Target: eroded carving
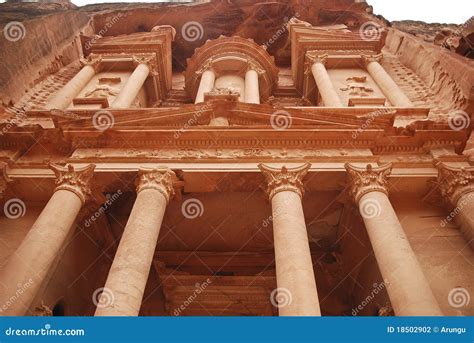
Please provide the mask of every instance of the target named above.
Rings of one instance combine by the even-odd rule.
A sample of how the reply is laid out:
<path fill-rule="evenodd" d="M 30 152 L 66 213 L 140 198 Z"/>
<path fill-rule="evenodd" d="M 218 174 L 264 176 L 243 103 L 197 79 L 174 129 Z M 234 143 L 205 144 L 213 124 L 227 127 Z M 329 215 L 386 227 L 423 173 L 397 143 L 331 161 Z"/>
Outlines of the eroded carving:
<path fill-rule="evenodd" d="M 391 171 L 392 167 L 391 163 L 378 167 L 374 167 L 369 164 L 364 168 L 354 166 L 349 163 L 345 163 L 345 167 L 350 177 L 350 193 L 357 204 L 362 196 L 370 192 L 377 191 L 382 192 L 388 195 L 387 185 L 388 177 Z"/>
<path fill-rule="evenodd" d="M 74 168 L 74 165 L 69 164 L 65 167 L 52 163 L 50 163 L 49 166 L 54 172 L 56 176 L 56 186 L 55 191 L 60 190 L 67 190 L 72 192 L 76 194 L 81 200 L 84 205 L 87 199 L 91 194 L 90 183 L 94 173 L 95 165 L 90 163 L 88 166 L 80 168 Z"/>
<path fill-rule="evenodd" d="M 469 167 L 467 168 L 463 167 L 457 168 L 448 166 L 440 161 L 436 166 L 438 167 L 438 177 L 436 183 L 440 191 L 441 195 L 451 202 L 452 205 L 456 206 L 459 200 L 463 195 L 474 192 L 474 167 Z"/>
<path fill-rule="evenodd" d="M 137 181 L 137 193 L 147 189 L 153 189 L 159 191 L 165 198 L 167 202 L 175 195 L 175 185 L 179 184 L 175 173 L 171 170 L 165 167 L 161 168 L 155 169 L 140 169 L 138 174 Z"/>
<path fill-rule="evenodd" d="M 288 169 L 285 165 L 280 169 L 272 168 L 260 163 L 258 166 L 262 172 L 267 182 L 266 192 L 271 200 L 277 193 L 284 191 L 291 191 L 297 193 L 302 199 L 304 191 L 303 179 L 308 172 L 311 165 L 309 162 L 299 167 Z"/>

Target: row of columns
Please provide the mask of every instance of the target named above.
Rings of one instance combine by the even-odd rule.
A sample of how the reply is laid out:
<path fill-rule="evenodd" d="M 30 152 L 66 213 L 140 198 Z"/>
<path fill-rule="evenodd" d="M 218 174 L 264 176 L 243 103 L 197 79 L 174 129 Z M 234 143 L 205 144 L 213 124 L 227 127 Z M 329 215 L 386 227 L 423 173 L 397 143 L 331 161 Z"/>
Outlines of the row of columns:
<path fill-rule="evenodd" d="M 387 181 L 392 165 L 361 168 L 346 163 L 346 169 L 350 178 L 350 192 L 355 203 L 359 208 L 395 313 L 401 316 L 443 315 L 439 307 L 388 197 Z M 1 315 L 23 315 L 27 313 L 73 229 L 75 220 L 90 193 L 90 184 L 95 166 L 91 165 L 82 168 L 64 167 L 52 164 L 52 168 L 56 175 L 56 187 L 54 193 L 19 247 L 10 257 L 0 272 L 0 300 L 6 301 L 18 292 L 18 284 L 31 284 Z M 107 306 L 98 306 L 95 316 L 138 316 L 167 203 L 174 196 L 176 187 L 180 184 L 174 172 L 167 168 L 155 169 L 140 169 L 137 179 L 137 197 L 123 234 L 105 285 L 106 289 L 113 294 L 114 302 L 98 301 Z M 291 169 L 285 167 L 276 169 L 262 164 L 258 165 L 266 180 L 268 196 L 272 206 L 275 258 L 278 290 L 283 290 L 291 295 L 291 302 L 279 310 L 281 316 L 321 316 L 319 300 L 302 205 L 302 199 L 304 190 L 303 179 L 311 166 L 307 164 Z M 461 220 L 472 240 L 474 224 L 472 200 L 459 206 L 465 197 L 474 198 L 474 169 L 455 168 L 439 165 L 440 170 L 438 180 L 442 194 L 457 202 Z M 366 215 L 376 207 L 376 215 Z"/>
<path fill-rule="evenodd" d="M 247 69 L 245 73 L 244 88 L 244 97 L 245 103 L 260 104 L 259 76 L 264 73 L 254 62 L 249 61 L 247 64 Z M 212 65 L 212 60 L 208 60 L 197 73 L 201 78 L 195 100 L 195 104 L 204 102 L 205 94 L 210 92 L 215 88 L 216 72 Z"/>
<path fill-rule="evenodd" d="M 365 66 L 367 71 L 393 106 L 398 107 L 413 107 L 413 104 L 380 64 L 382 58 L 382 54 L 377 55 L 362 56 L 362 60 Z M 326 65 L 328 54 L 318 55 L 307 54 L 307 57 L 310 62 L 310 68 L 320 95 L 325 106 L 330 107 L 344 107 L 327 71 Z"/>
<path fill-rule="evenodd" d="M 47 109 L 56 109 L 65 110 L 102 68 L 102 57 L 99 55 L 93 55 L 87 59 L 81 61 L 83 65 L 82 69 L 63 87 L 55 95 L 47 104 Z M 116 109 L 121 109 L 130 108 L 139 93 L 150 73 L 157 73 L 153 70 L 154 66 L 152 62 L 155 56 L 132 56 L 135 68 L 130 76 L 109 108 Z"/>

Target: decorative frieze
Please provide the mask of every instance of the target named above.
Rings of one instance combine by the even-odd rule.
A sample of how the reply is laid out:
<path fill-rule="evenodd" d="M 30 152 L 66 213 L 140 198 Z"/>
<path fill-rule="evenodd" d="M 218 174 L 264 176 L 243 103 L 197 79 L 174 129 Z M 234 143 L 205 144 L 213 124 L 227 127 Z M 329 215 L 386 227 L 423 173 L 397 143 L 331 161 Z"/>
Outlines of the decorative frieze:
<path fill-rule="evenodd" d="M 76 194 L 81 200 L 83 204 L 84 204 L 91 193 L 90 183 L 94 173 L 95 165 L 91 164 L 85 167 L 79 168 L 74 168 L 74 166 L 70 164 L 65 167 L 60 166 L 56 164 L 50 163 L 49 166 L 54 172 L 56 176 L 56 186 L 55 191 L 60 190 L 67 190 L 72 192 Z"/>
<path fill-rule="evenodd" d="M 271 200 L 275 194 L 284 191 L 291 191 L 297 193 L 302 198 L 304 191 L 303 179 L 308 172 L 311 165 L 310 163 L 306 163 L 299 167 L 289 169 L 285 166 L 279 169 L 269 167 L 263 164 L 259 164 L 258 167 L 262 172 L 267 182 L 266 192 Z"/>
<path fill-rule="evenodd" d="M 138 174 L 137 183 L 137 193 L 138 193 L 146 189 L 154 189 L 159 191 L 165 198 L 168 202 L 175 194 L 175 190 L 174 187 L 178 180 L 175 173 L 171 170 L 165 167 L 158 169 L 140 169 Z"/>
<path fill-rule="evenodd" d="M 451 202 L 455 207 L 462 195 L 469 193 L 474 192 L 474 167 L 461 167 L 459 168 L 451 167 L 441 162 L 436 165 L 438 168 L 438 177 L 436 183 L 440 191 L 441 195 Z"/>
<path fill-rule="evenodd" d="M 356 167 L 346 162 L 345 167 L 350 177 L 350 192 L 356 203 L 358 203 L 362 196 L 370 192 L 378 191 L 388 195 L 387 185 L 388 177 L 392 168 L 392 164 L 389 163 L 379 167 L 374 167 L 369 164 L 364 168 Z"/>

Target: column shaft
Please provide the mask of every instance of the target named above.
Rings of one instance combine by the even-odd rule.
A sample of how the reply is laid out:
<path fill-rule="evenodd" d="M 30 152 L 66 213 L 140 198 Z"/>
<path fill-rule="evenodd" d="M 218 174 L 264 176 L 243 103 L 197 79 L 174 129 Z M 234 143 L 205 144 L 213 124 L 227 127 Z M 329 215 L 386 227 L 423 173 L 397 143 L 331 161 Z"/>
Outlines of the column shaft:
<path fill-rule="evenodd" d="M 377 61 L 369 61 L 366 65 L 367 70 L 371 76 L 394 107 L 413 107 L 413 104 L 385 70 Z"/>
<path fill-rule="evenodd" d="M 104 307 L 98 306 L 95 315 L 100 316 L 138 316 L 145 288 L 148 278 L 167 202 L 164 196 L 158 191 L 154 189 L 147 189 L 139 192 L 123 234 L 105 285 L 105 289 L 110 290 L 113 298 L 111 306 Z"/>
<path fill-rule="evenodd" d="M 368 209 L 363 207 L 374 205 L 381 210 L 379 215 L 363 215 L 364 222 L 371 242 L 378 265 L 385 282 L 392 306 L 397 316 L 442 316 L 442 313 L 412 249 L 404 231 L 398 219 L 386 194 L 379 191 L 373 191 L 361 196 L 359 203 L 359 207 L 362 214 L 366 213 Z"/>
<path fill-rule="evenodd" d="M 291 191 L 283 191 L 274 195 L 272 199 L 272 206 L 274 239 L 277 286 L 280 289 L 289 291 L 289 296 L 291 300 L 287 305 L 279 308 L 279 316 L 320 316 L 321 314 L 316 284 L 309 245 L 301 200 L 300 196 L 296 193 Z"/>
<path fill-rule="evenodd" d="M 55 165 L 53 168 L 57 176 L 57 188 L 38 218 L 18 248 L 9 258 L 0 272 L 0 303 L 8 305 L 6 309 L 0 307 L 0 315 L 9 315 L 16 316 L 23 315 L 27 312 L 49 273 L 56 259 L 65 245 L 67 239 L 74 227 L 75 220 L 85 200 L 86 195 L 90 192 L 88 184 L 95 167 L 91 165 L 77 172 L 70 166 L 69 170 Z M 26 283 L 29 287 L 22 287 Z"/>
<path fill-rule="evenodd" d="M 320 93 L 325 106 L 330 107 L 343 107 L 341 100 L 335 89 L 331 80 L 323 63 L 319 62 L 316 62 L 312 64 L 311 70 L 317 86 Z"/>
<path fill-rule="evenodd" d="M 245 77 L 245 102 L 248 103 L 259 104 L 260 102 L 259 85 L 259 76 L 256 70 L 252 69 L 250 69 L 246 72 Z"/>
<path fill-rule="evenodd" d="M 206 69 L 208 70 L 203 71 L 200 82 L 199 88 L 196 96 L 195 103 L 205 102 L 204 101 L 204 94 L 211 91 L 214 87 L 215 79 L 215 74 L 213 70 L 209 69 Z"/>
<path fill-rule="evenodd" d="M 458 213 L 455 218 L 460 227 L 462 233 L 473 250 L 474 248 L 474 192 L 470 192 L 463 195 L 458 200 L 454 211 Z"/>
<path fill-rule="evenodd" d="M 116 109 L 120 109 L 129 108 L 133 103 L 137 97 L 141 88 L 142 88 L 150 72 L 149 66 L 145 63 L 139 63 L 129 78 L 120 92 L 115 99 L 110 107 Z"/>
<path fill-rule="evenodd" d="M 92 65 L 85 65 L 62 89 L 58 91 L 52 99 L 48 102 L 47 107 L 49 109 L 59 109 L 64 110 L 70 105 L 73 100 L 92 79 L 96 72 Z"/>

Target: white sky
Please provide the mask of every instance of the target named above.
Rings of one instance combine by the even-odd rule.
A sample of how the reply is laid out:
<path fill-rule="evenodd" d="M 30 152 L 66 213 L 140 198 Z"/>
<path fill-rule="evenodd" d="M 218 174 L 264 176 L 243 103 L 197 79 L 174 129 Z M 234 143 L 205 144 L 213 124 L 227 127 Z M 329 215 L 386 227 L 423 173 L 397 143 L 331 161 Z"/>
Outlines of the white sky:
<path fill-rule="evenodd" d="M 367 0 L 367 2 L 373 6 L 375 14 L 382 14 L 387 20 L 419 20 L 427 22 L 452 23 L 461 24 L 467 21 L 470 17 L 474 15 L 474 0 Z M 73 3 L 79 6 L 96 3 L 117 2 L 122 2 L 119 0 L 72 0 Z M 133 1 L 129 3 L 138 2 L 158 2 L 155 0 L 149 0 Z M 160 1 L 161 2 L 169 2 L 165 0 Z M 235 2 L 240 0 L 231 0 Z M 0 0 L 1 3 L 5 0 Z"/>

